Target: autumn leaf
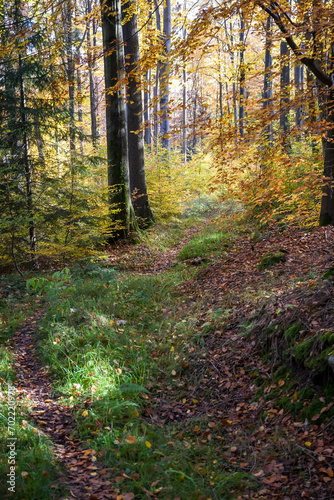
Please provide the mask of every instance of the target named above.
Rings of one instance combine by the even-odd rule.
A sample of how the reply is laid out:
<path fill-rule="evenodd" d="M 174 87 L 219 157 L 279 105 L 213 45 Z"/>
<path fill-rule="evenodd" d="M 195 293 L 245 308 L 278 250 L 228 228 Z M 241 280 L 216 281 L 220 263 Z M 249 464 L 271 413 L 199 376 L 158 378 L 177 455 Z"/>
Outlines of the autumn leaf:
<path fill-rule="evenodd" d="M 151 444 L 149 441 L 145 441 L 145 443 L 146 447 L 151 448 L 152 445 Z"/>
<path fill-rule="evenodd" d="M 126 442 L 129 444 L 133 444 L 137 442 L 137 439 L 133 436 L 130 435 L 126 437 Z"/>
<path fill-rule="evenodd" d="M 88 412 L 89 411 L 85 410 L 82 412 L 82 416 L 86 417 L 87 415 L 88 417 Z"/>
<path fill-rule="evenodd" d="M 133 500 L 135 497 L 134 493 L 130 492 L 129 493 L 125 493 L 122 497 L 123 500 Z"/>

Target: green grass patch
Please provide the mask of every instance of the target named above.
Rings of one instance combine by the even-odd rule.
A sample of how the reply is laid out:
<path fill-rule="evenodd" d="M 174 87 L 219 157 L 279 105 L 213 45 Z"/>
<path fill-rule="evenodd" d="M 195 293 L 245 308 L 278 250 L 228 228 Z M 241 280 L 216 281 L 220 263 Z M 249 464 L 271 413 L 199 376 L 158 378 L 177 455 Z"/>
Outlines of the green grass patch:
<path fill-rule="evenodd" d="M 210 225 L 209 227 L 202 231 L 188 242 L 181 250 L 178 255 L 178 259 L 181 260 L 193 259 L 198 257 L 205 258 L 221 256 L 228 247 L 229 245 L 229 238 L 227 234 L 217 231 L 217 227 L 214 225 Z"/>

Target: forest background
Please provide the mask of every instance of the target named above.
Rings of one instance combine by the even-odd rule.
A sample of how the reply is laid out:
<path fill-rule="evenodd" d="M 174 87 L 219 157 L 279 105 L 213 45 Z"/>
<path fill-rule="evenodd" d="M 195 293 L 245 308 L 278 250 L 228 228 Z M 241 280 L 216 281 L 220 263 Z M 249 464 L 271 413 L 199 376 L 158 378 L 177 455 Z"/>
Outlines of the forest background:
<path fill-rule="evenodd" d="M 1 127 L 1 175 L 0 194 L 2 211 L 0 253 L 2 266 L 14 261 L 17 270 L 25 263 L 38 267 L 40 258 L 75 258 L 101 247 L 107 240 L 125 237 L 156 219 L 176 217 L 192 198 L 213 197 L 220 200 L 237 199 L 261 224 L 281 220 L 306 226 L 318 224 L 321 203 L 321 224 L 331 223 L 334 218 L 332 203 L 332 107 L 333 25 L 332 3 L 315 0 L 304 2 L 273 2 L 163 1 L 71 1 L 53 2 L 17 0 L 0 4 L 1 27 L 0 105 Z"/>

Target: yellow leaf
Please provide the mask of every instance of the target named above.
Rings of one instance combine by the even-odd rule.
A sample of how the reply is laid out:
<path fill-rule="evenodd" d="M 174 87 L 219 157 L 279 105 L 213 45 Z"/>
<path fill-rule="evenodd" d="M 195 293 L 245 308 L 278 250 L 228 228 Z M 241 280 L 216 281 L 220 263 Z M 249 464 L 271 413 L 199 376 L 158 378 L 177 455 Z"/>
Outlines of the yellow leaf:
<path fill-rule="evenodd" d="M 305 441 L 305 445 L 309 447 L 310 445 L 311 447 L 311 442 L 307 441 L 306 443 Z"/>
<path fill-rule="evenodd" d="M 151 444 L 149 441 L 145 441 L 145 445 L 149 448 L 151 448 L 152 445 Z"/>
<path fill-rule="evenodd" d="M 133 415 L 137 417 L 138 415 L 139 417 L 139 412 L 136 410 L 135 409 L 133 414 L 135 414 Z"/>
<path fill-rule="evenodd" d="M 82 412 L 82 416 L 86 417 L 87 415 L 88 417 L 88 412 L 89 411 L 85 410 Z"/>
<path fill-rule="evenodd" d="M 174 377 L 176 375 L 176 371 L 174 370 L 173 369 L 171 373 Z"/>
<path fill-rule="evenodd" d="M 130 444 L 132 444 L 136 443 L 137 439 L 133 436 L 130 435 L 126 437 L 126 442 Z"/>

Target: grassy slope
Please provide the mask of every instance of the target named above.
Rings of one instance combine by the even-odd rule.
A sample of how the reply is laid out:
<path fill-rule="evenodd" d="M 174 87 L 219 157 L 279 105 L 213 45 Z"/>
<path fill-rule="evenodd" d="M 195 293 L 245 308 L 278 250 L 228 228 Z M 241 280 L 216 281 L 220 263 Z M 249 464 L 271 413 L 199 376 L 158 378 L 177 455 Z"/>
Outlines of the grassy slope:
<path fill-rule="evenodd" d="M 57 393 L 62 397 L 63 404 L 72 406 L 76 424 L 76 434 L 88 448 L 96 450 L 99 458 L 117 479 L 119 494 L 132 491 L 137 499 L 146 498 L 149 491 L 152 498 L 210 499 L 254 498 L 259 487 L 263 498 L 285 486 L 286 467 L 292 471 L 289 480 L 296 483 L 294 498 L 300 498 L 304 482 L 302 472 L 305 456 L 299 457 L 296 464 L 282 465 L 291 451 L 291 433 L 305 416 L 305 408 L 309 408 L 308 419 L 320 413 L 322 425 L 328 425 L 332 417 L 331 409 L 320 411 L 328 406 L 331 396 L 308 381 L 304 371 L 312 349 L 308 345 L 291 368 L 283 353 L 291 349 L 292 340 L 298 346 L 307 339 L 303 330 L 293 327 L 297 322 L 287 306 L 280 313 L 273 301 L 277 294 L 278 280 L 282 285 L 284 278 L 270 270 L 254 271 L 238 276 L 248 265 L 246 252 L 238 263 L 233 253 L 238 245 L 255 246 L 248 237 L 246 229 L 227 218 L 224 222 L 212 221 L 179 252 L 178 263 L 160 275 L 143 275 L 115 270 L 106 260 L 87 262 L 66 272 L 55 274 L 20 300 L 27 303 L 40 294 L 47 314 L 37 334 L 41 360 L 49 367 Z M 50 449 L 46 441 L 47 450 L 43 457 L 25 457 L 19 466 L 22 471 L 34 461 L 42 471 Z M 39 487 L 34 479 L 35 498 L 52 498 L 51 482 Z M 197 268 L 186 261 L 197 257 L 210 259 L 210 267 Z M 307 278 L 303 270 L 295 268 L 306 291 L 314 276 Z M 182 232 L 182 224 L 176 223 L 169 244 L 176 243 Z M 286 305 L 292 302 L 293 284 L 285 279 Z M 331 479 L 331 474 L 315 470 L 313 492 L 320 488 L 317 473 Z M 255 259 L 254 270 L 268 250 L 266 242 Z M 219 286 L 213 280 L 224 267 L 226 276 Z M 132 257 L 133 268 L 140 263 L 140 246 Z M 32 450 L 38 449 L 37 443 L 25 432 L 23 439 L 28 439 Z M 298 446 L 314 437 L 301 434 Z M 277 359 L 270 358 L 271 344 L 277 351 Z M 328 373 L 327 367 L 318 368 L 317 374 Z M 320 274 L 315 286 L 323 287 Z M 283 342 L 276 341 L 278 328 Z M 7 326 L 2 335 L 11 336 Z M 327 461 L 325 470 L 331 471 L 331 464 Z M 330 338 L 321 344 L 327 349 Z M 252 273 L 259 272 L 254 281 Z M 247 240 L 239 242 L 240 235 Z M 256 455 L 258 464 L 251 458 Z M 226 279 L 230 284 L 226 291 Z"/>

